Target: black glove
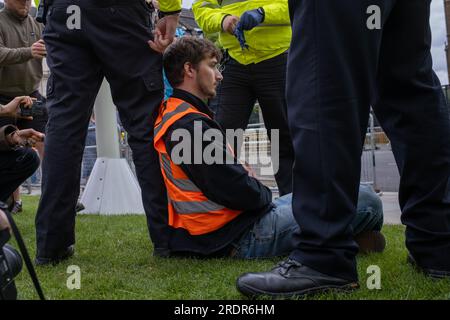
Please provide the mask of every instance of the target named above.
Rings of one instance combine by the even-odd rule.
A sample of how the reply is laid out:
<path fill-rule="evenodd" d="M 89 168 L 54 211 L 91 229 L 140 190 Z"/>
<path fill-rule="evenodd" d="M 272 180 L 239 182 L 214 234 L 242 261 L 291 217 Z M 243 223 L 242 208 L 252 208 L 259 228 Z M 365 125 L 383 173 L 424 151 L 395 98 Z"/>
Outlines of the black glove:
<path fill-rule="evenodd" d="M 234 32 L 235 37 L 236 37 L 239 42 L 242 49 L 248 49 L 248 45 L 246 43 L 244 32 L 244 31 L 237 27 L 236 28 Z"/>
<path fill-rule="evenodd" d="M 246 11 L 241 15 L 237 28 L 239 28 L 242 30 L 250 30 L 252 29 L 263 22 L 265 17 L 265 13 L 263 9 L 264 8 L 259 8 L 252 10 Z"/>

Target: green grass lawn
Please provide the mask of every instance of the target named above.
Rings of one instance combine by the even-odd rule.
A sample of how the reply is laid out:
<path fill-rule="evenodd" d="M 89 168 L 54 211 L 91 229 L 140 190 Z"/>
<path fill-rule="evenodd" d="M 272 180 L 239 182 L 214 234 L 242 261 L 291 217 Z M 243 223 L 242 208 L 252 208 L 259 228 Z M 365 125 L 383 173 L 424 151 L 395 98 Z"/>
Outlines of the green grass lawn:
<path fill-rule="evenodd" d="M 243 298 L 235 288 L 235 280 L 240 274 L 250 271 L 266 271 L 281 259 L 246 261 L 226 259 L 198 260 L 194 259 L 166 259 L 152 257 L 152 246 L 149 239 L 144 216 L 90 216 L 82 215 L 77 217 L 76 235 L 77 239 L 75 257 L 55 267 L 38 267 L 37 271 L 47 299 L 215 299 L 222 300 Z M 384 253 L 357 258 L 361 289 L 350 294 L 338 294 L 334 293 L 313 297 L 318 299 L 450 299 L 450 280 L 430 280 L 415 271 L 405 262 L 406 252 L 404 245 L 404 228 L 400 226 L 387 226 L 383 228 L 387 239 L 387 247 Z M 34 219 L 38 201 L 38 197 L 24 197 L 24 212 L 15 217 L 21 230 L 33 259 L 35 252 L 35 238 Z M 37 297 L 28 274 L 25 268 L 18 277 L 16 282 L 20 299 L 36 299 Z M 368 290 L 366 283 L 369 276 L 366 269 L 371 265 L 378 265 L 381 270 L 381 290 Z M 66 285 L 69 275 L 66 268 L 71 265 L 78 265 L 81 271 L 81 288 L 77 290 L 69 290 Z"/>

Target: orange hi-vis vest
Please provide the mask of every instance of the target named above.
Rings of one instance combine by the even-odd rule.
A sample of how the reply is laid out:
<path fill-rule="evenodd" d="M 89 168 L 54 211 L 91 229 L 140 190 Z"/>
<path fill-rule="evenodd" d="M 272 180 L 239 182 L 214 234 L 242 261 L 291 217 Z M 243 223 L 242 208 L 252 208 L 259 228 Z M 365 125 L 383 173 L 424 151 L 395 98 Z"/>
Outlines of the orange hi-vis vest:
<path fill-rule="evenodd" d="M 173 163 L 167 151 L 164 140 L 164 136 L 172 124 L 186 115 L 193 113 L 200 114 L 210 119 L 208 115 L 199 111 L 193 106 L 182 100 L 174 98 L 170 98 L 161 105 L 158 117 L 155 123 L 154 140 L 154 145 L 159 155 L 161 169 L 168 195 L 168 211 L 169 217 L 168 221 L 169 225 L 175 228 L 184 228 L 192 235 L 200 235 L 209 233 L 217 230 L 238 216 L 243 211 L 232 210 L 225 207 L 208 199 L 203 193 L 189 178 L 183 171 L 180 166 Z"/>

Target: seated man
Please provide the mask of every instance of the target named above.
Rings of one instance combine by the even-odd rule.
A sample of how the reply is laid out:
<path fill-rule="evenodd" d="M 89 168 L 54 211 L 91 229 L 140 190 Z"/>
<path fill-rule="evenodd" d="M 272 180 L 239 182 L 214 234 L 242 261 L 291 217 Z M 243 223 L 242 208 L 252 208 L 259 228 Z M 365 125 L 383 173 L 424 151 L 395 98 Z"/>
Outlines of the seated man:
<path fill-rule="evenodd" d="M 32 146 L 37 142 L 43 142 L 44 134 L 38 132 L 33 129 L 18 130 L 15 126 L 11 125 L 0 127 L 0 201 L 5 202 L 12 193 L 29 177 L 34 173 L 39 166 L 39 157 L 33 149 L 25 147 Z M 17 97 L 5 106 L 0 106 L 0 117 L 7 116 L 16 117 L 19 109 L 19 105 L 22 103 L 29 107 L 33 104 L 30 97 Z"/>
<path fill-rule="evenodd" d="M 209 40 L 186 37 L 178 40 L 168 48 L 164 55 L 164 66 L 167 77 L 174 89 L 173 95 L 161 105 L 155 125 L 155 134 L 154 145 L 159 154 L 161 167 L 168 195 L 168 223 L 172 227 L 170 237 L 170 250 L 173 255 L 182 255 L 211 257 L 260 258 L 287 255 L 293 248 L 293 234 L 299 228 L 293 216 L 291 203 L 292 193 L 272 201 L 271 191 L 256 179 L 250 176 L 247 171 L 234 156 L 226 142 L 225 134 L 213 119 L 213 115 L 204 102 L 215 95 L 217 83 L 223 78 L 217 68 L 222 55 Z M 369 186 L 362 186 L 359 195 L 358 211 L 353 223 L 353 229 L 362 251 L 382 251 L 384 247 L 384 239 L 380 232 L 383 219 L 381 201 Z M 211 161 L 204 156 L 214 148 L 214 159 L 219 159 L 217 154 L 234 161 Z"/>

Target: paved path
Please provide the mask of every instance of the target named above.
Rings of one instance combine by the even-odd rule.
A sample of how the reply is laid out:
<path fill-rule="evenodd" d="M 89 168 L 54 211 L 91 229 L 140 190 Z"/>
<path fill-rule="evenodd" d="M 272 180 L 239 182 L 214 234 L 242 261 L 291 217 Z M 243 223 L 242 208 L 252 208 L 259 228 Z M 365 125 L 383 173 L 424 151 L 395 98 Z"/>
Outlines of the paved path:
<path fill-rule="evenodd" d="M 383 192 L 381 196 L 381 199 L 383 203 L 384 219 L 384 224 L 401 224 L 400 216 L 401 214 L 400 208 L 398 202 L 398 193 L 396 192 Z"/>

